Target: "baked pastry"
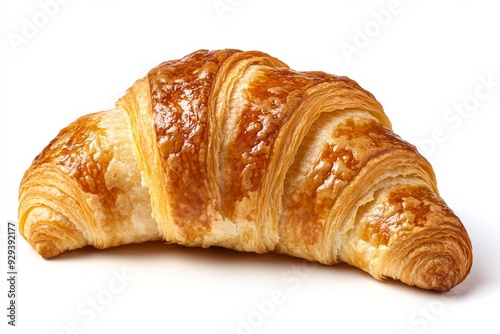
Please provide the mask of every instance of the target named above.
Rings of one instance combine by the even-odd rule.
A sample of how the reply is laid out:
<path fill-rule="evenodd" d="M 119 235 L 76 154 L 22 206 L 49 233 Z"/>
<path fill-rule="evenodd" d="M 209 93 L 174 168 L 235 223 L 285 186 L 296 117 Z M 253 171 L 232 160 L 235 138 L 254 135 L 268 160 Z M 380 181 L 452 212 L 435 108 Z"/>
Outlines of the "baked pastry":
<path fill-rule="evenodd" d="M 220 246 L 242 251 L 263 253 L 273 251 L 327 264 L 346 262 L 367 272 L 377 279 L 392 278 L 420 288 L 448 291 L 465 279 L 471 268 L 472 246 L 464 226 L 439 195 L 432 166 L 413 147 L 392 132 L 390 122 L 379 103 L 372 95 L 350 79 L 319 72 L 299 72 L 289 69 L 285 63 L 262 52 L 228 50 L 200 50 L 180 59 L 162 63 L 136 82 L 116 104 L 114 109 L 83 116 L 65 128 L 35 159 L 25 174 L 20 187 L 19 231 L 44 259 L 88 245 L 100 248 L 157 240 L 189 246 Z"/>

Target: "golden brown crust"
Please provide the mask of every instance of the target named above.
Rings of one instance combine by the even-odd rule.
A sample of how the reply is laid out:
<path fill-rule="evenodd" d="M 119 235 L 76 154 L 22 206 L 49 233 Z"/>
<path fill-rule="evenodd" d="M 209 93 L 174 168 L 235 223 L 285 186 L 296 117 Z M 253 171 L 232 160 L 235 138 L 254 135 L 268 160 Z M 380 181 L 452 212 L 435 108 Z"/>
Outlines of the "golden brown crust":
<path fill-rule="evenodd" d="M 279 60 L 259 51 L 244 52 L 229 49 L 216 51 L 200 50 L 180 59 L 162 63 L 133 85 L 113 110 L 84 116 L 64 129 L 35 160 L 26 173 L 21 186 L 19 215 L 21 233 L 42 256 L 49 258 L 68 250 L 90 245 L 100 248 L 159 239 L 190 246 L 222 246 L 238 250 L 260 252 L 275 251 L 328 264 L 346 262 L 368 272 L 379 280 L 389 277 L 421 288 L 447 291 L 465 279 L 472 265 L 472 246 L 462 223 L 439 196 L 432 167 L 413 147 L 393 133 L 390 122 L 376 99 L 352 80 L 320 72 L 296 72 Z"/>
<path fill-rule="evenodd" d="M 26 172 L 20 187 L 19 228 L 21 233 L 43 257 L 49 258 L 70 249 L 80 248 L 89 244 L 101 249 L 118 245 L 160 239 L 156 223 L 151 217 L 150 200 L 146 189 L 141 186 L 141 180 L 130 147 L 125 121 L 120 110 L 87 114 L 61 131 L 58 135 L 35 159 L 32 165 Z"/>
<path fill-rule="evenodd" d="M 164 190 L 169 198 L 170 214 L 174 223 L 182 229 L 189 244 L 202 245 L 197 239 L 211 229 L 211 222 L 207 209 L 210 204 L 212 196 L 208 184 L 208 172 L 206 168 L 208 138 L 209 134 L 208 123 L 208 99 L 216 72 L 223 61 L 236 50 L 227 50 L 220 52 L 206 51 L 202 50 L 177 61 L 164 62 L 150 71 L 148 77 L 150 85 L 154 124 L 166 185 Z"/>

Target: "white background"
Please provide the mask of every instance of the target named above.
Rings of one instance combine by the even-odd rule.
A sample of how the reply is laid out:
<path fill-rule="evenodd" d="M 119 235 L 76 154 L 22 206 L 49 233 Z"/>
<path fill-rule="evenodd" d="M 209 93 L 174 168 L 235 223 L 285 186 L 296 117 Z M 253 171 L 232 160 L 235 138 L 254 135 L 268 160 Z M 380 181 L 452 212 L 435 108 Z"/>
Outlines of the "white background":
<path fill-rule="evenodd" d="M 0 322 L 9 333 L 278 333 L 459 333 L 498 328 L 497 308 L 500 297 L 500 252 L 498 150 L 500 142 L 500 55 L 498 6 L 496 1 L 266 1 L 248 0 L 152 1 L 26 0 L 1 2 L 0 190 L 1 261 Z M 102 251 L 87 249 L 68 253 L 46 262 L 22 239 L 18 239 L 18 327 L 7 326 L 6 245 L 6 221 L 17 219 L 17 189 L 24 172 L 34 158 L 62 127 L 83 114 L 111 108 L 128 87 L 160 62 L 181 57 L 200 48 L 214 49 L 227 47 L 262 50 L 285 61 L 295 70 L 320 70 L 353 78 L 382 102 L 397 134 L 417 145 L 434 166 L 442 196 L 462 220 L 475 246 L 473 269 L 465 282 L 447 294 L 430 293 L 394 282 L 380 283 L 361 271 L 344 265 L 330 267 L 308 264 L 299 259 L 273 254 L 246 254 L 220 249 L 194 249 L 158 243 L 128 246 Z M 213 4 L 227 5 L 225 12 L 217 11 Z M 349 46 L 357 52 L 349 55 L 341 50 Z"/>

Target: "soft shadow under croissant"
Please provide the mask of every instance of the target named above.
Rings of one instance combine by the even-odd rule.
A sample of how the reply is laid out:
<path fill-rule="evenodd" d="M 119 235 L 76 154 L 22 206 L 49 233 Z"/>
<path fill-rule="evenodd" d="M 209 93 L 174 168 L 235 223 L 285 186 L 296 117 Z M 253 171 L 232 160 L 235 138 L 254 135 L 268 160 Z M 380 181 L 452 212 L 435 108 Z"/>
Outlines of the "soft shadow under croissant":
<path fill-rule="evenodd" d="M 157 240 L 189 246 L 220 246 L 242 251 L 263 253 L 273 251 L 327 264 L 346 262 L 367 272 L 377 279 L 392 278 L 420 288 L 448 291 L 465 279 L 472 265 L 472 246 L 464 226 L 439 195 L 432 166 L 415 149 L 392 132 L 390 122 L 378 100 L 352 80 L 320 72 L 296 72 L 279 60 L 261 52 L 245 52 L 227 49 L 214 51 L 200 50 L 181 59 L 162 63 L 136 82 L 117 103 L 114 109 L 83 116 L 64 129 L 35 159 L 25 174 L 20 187 L 19 226 L 21 235 L 45 258 L 88 245 L 100 248 Z"/>

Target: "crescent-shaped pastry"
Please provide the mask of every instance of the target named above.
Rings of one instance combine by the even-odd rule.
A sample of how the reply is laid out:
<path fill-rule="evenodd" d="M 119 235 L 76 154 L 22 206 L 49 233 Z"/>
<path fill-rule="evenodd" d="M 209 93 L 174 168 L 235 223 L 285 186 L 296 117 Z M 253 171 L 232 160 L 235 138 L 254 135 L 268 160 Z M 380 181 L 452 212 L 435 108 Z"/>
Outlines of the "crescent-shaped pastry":
<path fill-rule="evenodd" d="M 242 251 L 263 253 L 273 251 L 327 264 L 345 262 L 366 271 L 377 279 L 392 278 L 420 288 L 448 291 L 465 279 L 472 265 L 472 246 L 464 226 L 439 195 L 432 166 L 413 147 L 392 132 L 390 122 L 379 103 L 372 95 L 350 79 L 320 72 L 296 72 L 279 60 L 261 52 L 229 50 L 200 50 L 180 59 L 162 63 L 136 82 L 117 103 L 114 109 L 83 116 L 65 128 L 36 158 L 26 172 L 20 188 L 19 226 L 22 236 L 45 258 L 89 245 L 99 248 L 156 240 L 198 247 L 220 246 Z"/>

